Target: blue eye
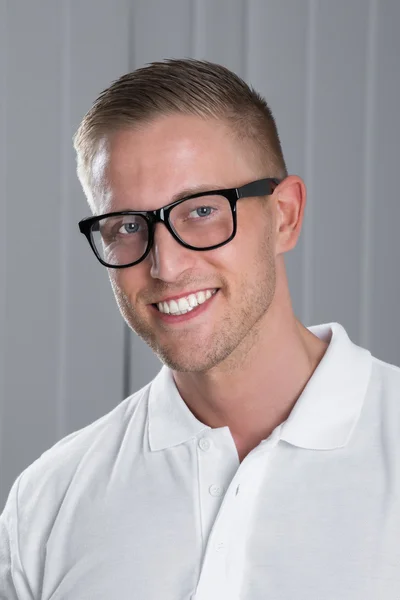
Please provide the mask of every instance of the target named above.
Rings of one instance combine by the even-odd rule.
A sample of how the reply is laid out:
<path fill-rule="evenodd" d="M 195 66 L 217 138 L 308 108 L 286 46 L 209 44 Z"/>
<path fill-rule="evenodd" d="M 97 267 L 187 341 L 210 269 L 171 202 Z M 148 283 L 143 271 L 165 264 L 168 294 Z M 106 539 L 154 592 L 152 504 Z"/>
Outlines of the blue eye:
<path fill-rule="evenodd" d="M 118 233 L 123 233 L 121 234 L 128 233 L 135 233 L 137 232 L 139 228 L 139 224 L 137 223 L 124 223 L 118 231 Z M 124 232 L 120 230 L 125 229 L 125 232 Z"/>
<path fill-rule="evenodd" d="M 198 217 L 203 217 L 210 216 L 211 213 L 214 209 L 212 207 L 206 206 L 196 207 L 193 211 L 192 210 L 189 214 L 190 217 L 193 213 L 196 213 Z"/>

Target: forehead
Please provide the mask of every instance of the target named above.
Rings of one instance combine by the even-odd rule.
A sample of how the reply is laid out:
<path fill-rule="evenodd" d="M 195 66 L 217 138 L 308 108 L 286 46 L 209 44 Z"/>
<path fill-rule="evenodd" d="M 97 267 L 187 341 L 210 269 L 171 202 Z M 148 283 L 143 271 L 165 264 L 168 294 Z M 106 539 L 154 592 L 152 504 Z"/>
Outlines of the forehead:
<path fill-rule="evenodd" d="M 159 118 L 148 124 L 116 132 L 101 143 L 93 163 L 92 175 L 93 185 L 93 193 L 97 211 L 102 213 L 114 210 L 135 209 L 150 210 L 166 204 L 176 195 L 185 190 L 196 188 L 208 189 L 239 186 L 251 179 L 255 172 L 253 156 L 249 142 L 239 142 L 229 126 L 220 121 L 185 115 L 173 115 Z"/>

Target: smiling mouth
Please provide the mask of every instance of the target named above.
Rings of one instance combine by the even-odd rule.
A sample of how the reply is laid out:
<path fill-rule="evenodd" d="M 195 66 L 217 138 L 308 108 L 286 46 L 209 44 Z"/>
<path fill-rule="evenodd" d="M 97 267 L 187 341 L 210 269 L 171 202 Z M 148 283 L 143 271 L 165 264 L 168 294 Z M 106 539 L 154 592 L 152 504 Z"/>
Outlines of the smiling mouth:
<path fill-rule="evenodd" d="M 219 288 L 215 288 L 215 289 L 203 291 L 191 294 L 176 301 L 172 300 L 169 302 L 161 302 L 156 304 L 152 304 L 160 313 L 172 316 L 180 316 L 195 310 L 204 304 L 216 294 Z"/>

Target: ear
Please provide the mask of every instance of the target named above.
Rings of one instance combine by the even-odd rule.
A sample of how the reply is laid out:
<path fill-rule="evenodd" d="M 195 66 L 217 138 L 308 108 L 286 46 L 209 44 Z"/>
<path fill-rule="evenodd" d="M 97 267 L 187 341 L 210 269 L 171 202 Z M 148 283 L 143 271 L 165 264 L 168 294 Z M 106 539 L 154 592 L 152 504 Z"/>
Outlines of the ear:
<path fill-rule="evenodd" d="M 276 212 L 276 253 L 277 255 L 288 251 L 295 247 L 300 234 L 306 201 L 306 188 L 302 179 L 295 175 L 290 175 L 284 179 L 275 189 L 272 197 L 275 198 Z"/>

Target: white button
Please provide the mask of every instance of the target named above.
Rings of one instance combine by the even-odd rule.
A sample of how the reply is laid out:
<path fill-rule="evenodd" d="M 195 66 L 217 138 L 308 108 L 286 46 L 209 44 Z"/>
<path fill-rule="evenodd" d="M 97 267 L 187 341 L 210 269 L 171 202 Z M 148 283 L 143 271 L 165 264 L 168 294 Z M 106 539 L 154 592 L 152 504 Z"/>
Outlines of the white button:
<path fill-rule="evenodd" d="M 215 546 L 216 553 L 217 552 L 223 552 L 225 549 L 225 543 L 223 542 L 217 542 Z"/>
<path fill-rule="evenodd" d="M 224 492 L 224 487 L 213 484 L 209 488 L 209 494 L 215 497 L 221 497 Z"/>
<path fill-rule="evenodd" d="M 204 437 L 202 438 L 201 438 L 199 442 L 199 446 L 203 451 L 207 451 L 209 450 L 211 446 L 211 442 L 208 438 Z"/>

